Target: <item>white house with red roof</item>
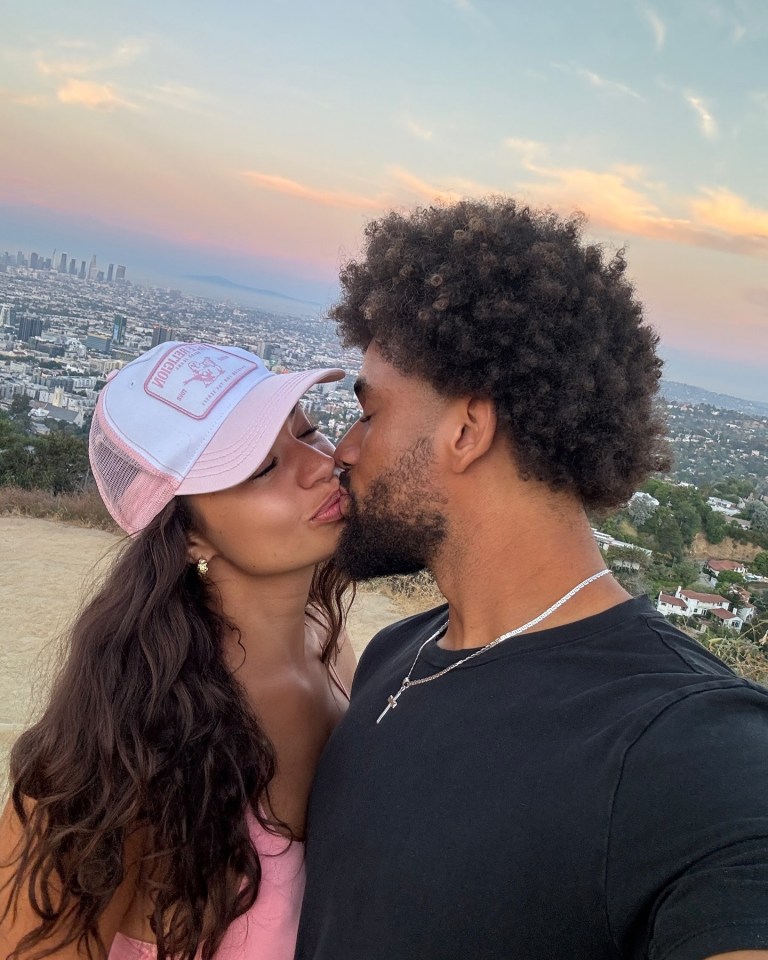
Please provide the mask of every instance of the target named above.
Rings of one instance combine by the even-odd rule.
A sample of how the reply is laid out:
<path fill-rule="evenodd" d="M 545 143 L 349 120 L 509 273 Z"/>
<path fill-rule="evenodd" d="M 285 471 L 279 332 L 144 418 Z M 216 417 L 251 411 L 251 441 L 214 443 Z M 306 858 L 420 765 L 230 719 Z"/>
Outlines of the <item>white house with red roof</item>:
<path fill-rule="evenodd" d="M 656 609 L 665 616 L 673 615 L 682 616 L 689 616 L 687 606 L 683 600 L 673 595 L 660 592 L 657 602 Z"/>
<path fill-rule="evenodd" d="M 714 608 L 709 611 L 709 617 L 724 626 L 737 631 L 742 628 L 744 621 L 737 613 L 721 608 Z"/>
<path fill-rule="evenodd" d="M 661 592 L 657 600 L 656 609 L 666 616 L 673 614 L 687 619 L 693 616 L 704 616 L 729 629 L 739 631 L 747 620 L 754 614 L 755 608 L 741 597 L 733 605 L 735 609 L 731 609 L 729 602 L 720 595 L 703 593 L 678 586 L 674 595 Z"/>
<path fill-rule="evenodd" d="M 688 612 L 687 615 L 702 615 L 716 608 L 722 608 L 728 610 L 729 606 L 728 602 L 720 595 L 697 592 L 679 586 L 675 593 L 675 597 L 682 600 L 685 604 Z"/>
<path fill-rule="evenodd" d="M 707 559 L 702 570 L 710 576 L 710 582 L 713 586 L 716 584 L 720 574 L 727 571 L 737 573 L 744 577 L 747 572 L 747 566 L 743 563 L 738 561 Z"/>

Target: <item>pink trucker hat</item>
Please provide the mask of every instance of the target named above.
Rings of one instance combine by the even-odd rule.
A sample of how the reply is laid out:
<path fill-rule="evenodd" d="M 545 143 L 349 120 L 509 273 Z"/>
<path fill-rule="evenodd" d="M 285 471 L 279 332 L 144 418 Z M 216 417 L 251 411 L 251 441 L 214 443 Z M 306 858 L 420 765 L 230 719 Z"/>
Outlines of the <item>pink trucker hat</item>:
<path fill-rule="evenodd" d="M 96 483 L 107 508 L 120 527 L 132 535 L 140 531 L 178 494 L 209 493 L 235 486 L 248 478 L 268 454 L 285 420 L 302 395 L 314 384 L 342 379 L 343 369 L 319 369 L 276 375 L 269 370 L 259 357 L 240 348 L 202 343 L 167 342 L 151 349 L 110 377 L 99 396 L 90 431 L 89 456 Z"/>

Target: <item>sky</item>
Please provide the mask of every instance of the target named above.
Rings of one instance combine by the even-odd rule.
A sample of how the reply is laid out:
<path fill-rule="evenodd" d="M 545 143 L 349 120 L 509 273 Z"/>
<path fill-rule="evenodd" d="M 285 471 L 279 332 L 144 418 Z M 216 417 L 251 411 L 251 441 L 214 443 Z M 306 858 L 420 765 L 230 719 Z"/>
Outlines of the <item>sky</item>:
<path fill-rule="evenodd" d="M 768 2 L 764 0 L 542 0 L 296 0 L 202 3 L 192 0 L 56 3 L 29 0 L 0 6 L 0 250 L 67 251 L 72 257 L 127 264 L 129 278 L 170 283 L 183 274 L 210 274 L 328 305 L 337 293 L 338 264 L 358 251 L 365 222 L 388 209 L 501 192 L 564 213 L 585 212 L 589 238 L 626 249 L 631 277 L 661 340 L 668 378 L 739 396 L 768 401 Z"/>

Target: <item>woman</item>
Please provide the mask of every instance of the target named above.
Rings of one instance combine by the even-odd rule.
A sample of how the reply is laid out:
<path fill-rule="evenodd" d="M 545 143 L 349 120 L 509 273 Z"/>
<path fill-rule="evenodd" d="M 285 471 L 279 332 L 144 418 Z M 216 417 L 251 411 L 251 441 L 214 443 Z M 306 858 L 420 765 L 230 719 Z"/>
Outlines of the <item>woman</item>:
<path fill-rule="evenodd" d="M 113 517 L 132 537 L 101 589 L 72 627 L 68 658 L 41 721 L 20 737 L 11 756 L 12 797 L 0 829 L 2 957 L 111 957 L 226 957 L 291 959 L 303 885 L 303 831 L 307 796 L 318 756 L 345 707 L 355 660 L 343 633 L 343 582 L 328 563 L 341 526 L 338 478 L 329 444 L 297 403 L 310 385 L 342 378 L 340 369 L 273 375 L 256 356 L 237 348 L 171 342 L 154 348 L 112 376 L 99 397 L 90 436 L 91 463 L 102 497 Z"/>

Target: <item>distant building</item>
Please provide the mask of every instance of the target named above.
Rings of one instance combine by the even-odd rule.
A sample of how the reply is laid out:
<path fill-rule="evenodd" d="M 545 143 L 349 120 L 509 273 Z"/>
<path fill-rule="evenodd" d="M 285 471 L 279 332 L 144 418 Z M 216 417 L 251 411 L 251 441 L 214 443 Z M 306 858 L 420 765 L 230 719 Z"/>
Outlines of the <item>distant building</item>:
<path fill-rule="evenodd" d="M 703 593 L 689 590 L 678 586 L 674 596 L 685 602 L 689 615 L 694 614 L 703 614 L 717 608 L 723 608 L 728 609 L 728 602 L 721 595 Z"/>
<path fill-rule="evenodd" d="M 112 339 L 109 334 L 99 333 L 87 333 L 85 344 L 86 350 L 100 353 L 110 355 L 112 344 Z"/>
<path fill-rule="evenodd" d="M 681 599 L 672 595 L 660 592 L 657 602 L 657 610 L 665 616 L 669 616 L 671 614 L 681 616 L 688 616 L 688 611 L 686 603 Z"/>
<path fill-rule="evenodd" d="M 174 336 L 174 330 L 171 328 L 167 328 L 160 325 L 154 325 L 151 346 L 154 347 L 158 345 L 172 340 Z"/>
<path fill-rule="evenodd" d="M 719 498 L 710 496 L 706 501 L 712 510 L 727 516 L 733 516 L 740 512 L 740 508 L 729 501 Z"/>
<path fill-rule="evenodd" d="M 666 616 L 673 614 L 688 619 L 692 617 L 705 617 L 729 629 L 741 630 L 745 621 L 753 615 L 754 608 L 740 600 L 738 604 L 738 610 L 731 610 L 729 602 L 719 595 L 701 593 L 678 587 L 674 595 L 661 592 L 657 600 L 656 609 Z"/>
<path fill-rule="evenodd" d="M 67 272 L 67 267 L 68 257 L 66 253 L 61 253 L 60 258 L 58 272 L 63 274 Z"/>
<path fill-rule="evenodd" d="M 43 420 L 48 421 L 57 421 L 77 427 L 82 427 L 84 423 L 85 415 L 82 409 L 77 410 L 38 401 L 34 405 L 30 413 L 33 418 L 39 421 Z"/>
<path fill-rule="evenodd" d="M 729 629 L 740 631 L 743 625 L 743 620 L 738 614 L 723 608 L 714 608 L 708 614 L 709 618 Z"/>
<path fill-rule="evenodd" d="M 747 567 L 742 563 L 737 561 L 708 559 L 705 563 L 703 569 L 705 573 L 710 574 L 710 581 L 717 581 L 720 574 L 727 571 L 737 573 L 743 576 L 747 573 Z"/>
<path fill-rule="evenodd" d="M 75 258 L 71 258 L 69 266 L 69 276 L 77 276 L 77 262 Z"/>
<path fill-rule="evenodd" d="M 79 279 L 84 280 L 86 277 L 86 262 L 84 259 L 81 263 L 80 269 L 78 275 Z"/>
<path fill-rule="evenodd" d="M 113 343 L 123 344 L 125 340 L 127 321 L 125 315 L 115 314 L 113 324 L 112 337 Z"/>
<path fill-rule="evenodd" d="M 593 535 L 600 549 L 604 552 L 612 548 L 621 548 L 630 551 L 636 551 L 650 557 L 652 555 L 652 551 L 634 544 L 618 540 L 611 535 L 592 528 Z"/>
<path fill-rule="evenodd" d="M 43 328 L 43 320 L 35 317 L 25 316 L 19 321 L 19 341 L 28 342 L 33 338 L 41 335 Z"/>
<path fill-rule="evenodd" d="M 95 281 L 97 277 L 98 273 L 97 260 L 96 254 L 94 254 L 91 259 L 90 265 L 88 271 L 88 281 Z"/>
<path fill-rule="evenodd" d="M 116 282 L 125 282 L 126 267 L 123 265 L 118 265 L 117 267 L 115 276 Z"/>
<path fill-rule="evenodd" d="M 109 264 L 107 274 L 107 282 L 110 283 L 113 281 L 114 264 Z"/>

